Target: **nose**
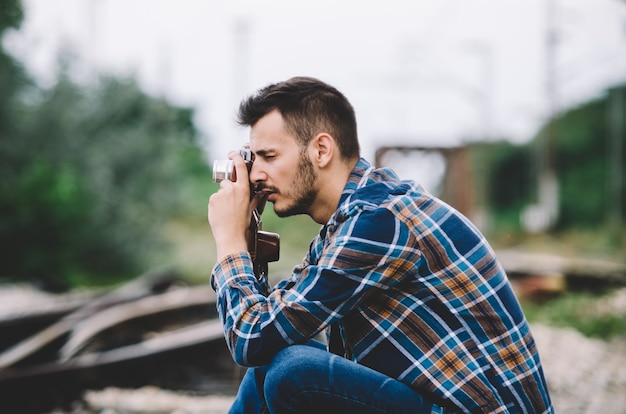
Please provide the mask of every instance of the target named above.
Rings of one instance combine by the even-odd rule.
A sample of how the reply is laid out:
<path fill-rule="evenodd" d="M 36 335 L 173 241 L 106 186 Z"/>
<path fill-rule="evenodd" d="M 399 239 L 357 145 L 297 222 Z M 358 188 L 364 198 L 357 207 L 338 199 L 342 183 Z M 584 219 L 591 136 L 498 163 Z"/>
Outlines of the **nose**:
<path fill-rule="evenodd" d="M 266 179 L 266 175 L 263 171 L 261 163 L 256 160 L 253 162 L 250 170 L 249 177 L 250 182 L 256 185 L 257 184 L 263 183 Z"/>

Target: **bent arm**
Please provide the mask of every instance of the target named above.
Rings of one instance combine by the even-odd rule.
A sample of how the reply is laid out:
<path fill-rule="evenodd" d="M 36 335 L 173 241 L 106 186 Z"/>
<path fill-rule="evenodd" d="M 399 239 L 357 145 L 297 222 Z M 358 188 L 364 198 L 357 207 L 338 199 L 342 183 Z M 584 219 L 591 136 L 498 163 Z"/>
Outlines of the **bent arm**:
<path fill-rule="evenodd" d="M 245 366 L 267 365 L 276 352 L 288 345 L 305 342 L 358 306 L 365 297 L 376 290 L 383 290 L 397 283 L 411 271 L 419 257 L 419 252 L 406 246 L 414 245 L 406 240 L 411 237 L 407 228 L 386 209 L 372 211 L 358 214 L 344 222 L 315 242 L 304 265 L 295 268 L 291 279 L 293 283 L 271 291 L 254 277 L 251 258 L 246 252 L 229 255 L 217 264 L 212 273 L 213 284 L 218 294 L 218 309 L 224 325 L 226 340 L 236 362 Z"/>

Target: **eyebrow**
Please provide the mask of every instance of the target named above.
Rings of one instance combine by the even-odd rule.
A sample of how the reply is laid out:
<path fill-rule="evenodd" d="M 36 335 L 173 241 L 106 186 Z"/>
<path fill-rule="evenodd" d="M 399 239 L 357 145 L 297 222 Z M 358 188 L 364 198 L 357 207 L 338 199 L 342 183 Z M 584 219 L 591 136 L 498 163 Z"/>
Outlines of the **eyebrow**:
<path fill-rule="evenodd" d="M 255 155 L 263 157 L 268 155 L 268 153 L 274 153 L 277 151 L 274 149 L 260 149 L 262 150 L 254 151 Z"/>

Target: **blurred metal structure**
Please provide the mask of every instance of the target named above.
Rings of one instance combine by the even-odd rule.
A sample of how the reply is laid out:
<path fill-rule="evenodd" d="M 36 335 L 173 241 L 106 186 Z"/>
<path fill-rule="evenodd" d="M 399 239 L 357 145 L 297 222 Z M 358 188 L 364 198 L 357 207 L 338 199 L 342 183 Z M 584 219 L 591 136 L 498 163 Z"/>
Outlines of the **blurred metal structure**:
<path fill-rule="evenodd" d="M 443 200 L 457 209 L 480 227 L 476 185 L 470 150 L 467 146 L 452 147 L 406 146 L 384 146 L 377 149 L 375 155 L 375 162 L 377 167 L 394 167 L 390 164 L 393 159 L 388 157 L 391 152 L 409 153 L 413 152 L 420 153 L 436 153 L 442 155 L 445 161 L 445 168 L 441 184 L 439 197 Z"/>

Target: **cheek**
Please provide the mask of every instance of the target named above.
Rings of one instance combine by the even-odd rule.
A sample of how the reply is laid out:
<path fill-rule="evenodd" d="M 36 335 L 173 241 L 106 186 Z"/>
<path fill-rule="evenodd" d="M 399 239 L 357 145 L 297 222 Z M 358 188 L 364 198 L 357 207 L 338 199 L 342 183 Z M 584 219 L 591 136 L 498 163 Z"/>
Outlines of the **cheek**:
<path fill-rule="evenodd" d="M 299 173 L 299 168 L 297 162 L 287 162 L 274 165 L 272 169 L 272 174 L 276 181 L 288 186 L 298 177 Z"/>

